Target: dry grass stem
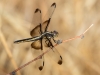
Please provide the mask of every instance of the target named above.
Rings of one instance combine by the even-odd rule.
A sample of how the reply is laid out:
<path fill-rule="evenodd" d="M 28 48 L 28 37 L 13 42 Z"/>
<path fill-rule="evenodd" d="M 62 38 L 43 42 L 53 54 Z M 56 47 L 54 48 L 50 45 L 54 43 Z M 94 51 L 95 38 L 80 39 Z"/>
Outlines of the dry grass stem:
<path fill-rule="evenodd" d="M 0 38 L 2 39 L 0 39 L 6 51 L 6 52 L 10 59 L 12 64 L 16 70 L 17 67 L 18 69 L 18 67 L 12 55 L 11 51 L 8 46 L 6 41 L 1 31 L 0 33 Z M 20 75 L 21 75 L 19 71 L 17 74 Z"/>
<path fill-rule="evenodd" d="M 15 73 L 26 66 L 39 59 L 45 54 L 51 50 L 53 49 L 48 49 L 48 50 L 44 52 L 40 55 L 34 59 L 23 65 L 12 72 L 6 75 L 13 75 L 13 73 Z M 62 41 L 62 43 L 70 41 L 78 38 L 82 38 L 87 31 L 94 25 L 92 24 L 89 28 L 84 31 L 81 35 L 71 38 L 67 40 Z M 59 44 L 55 44 L 54 47 L 58 45 Z M 60 42 L 59 46 L 61 44 Z"/>
<path fill-rule="evenodd" d="M 50 0 L 4 0 L 0 0 L 0 75 L 12 75 L 13 70 L 13 74 L 22 75 L 71 75 L 100 75 L 100 41 L 99 37 L 100 33 L 100 0 Z M 33 28 L 37 26 L 38 25 L 35 25 L 33 20 L 34 14 L 35 9 L 37 8 L 41 9 L 42 15 L 42 19 L 43 23 L 46 20 L 44 19 L 48 17 L 48 12 L 47 12 L 51 5 L 51 4 L 55 2 L 56 4 L 56 8 L 51 19 L 48 29 L 48 31 L 58 31 L 59 35 L 58 37 L 55 37 L 55 40 L 61 38 L 61 40 L 57 41 L 58 45 L 53 43 L 55 47 L 63 59 L 63 64 L 58 66 L 56 57 L 57 58 L 56 54 L 52 54 L 52 50 L 43 46 L 43 50 L 42 54 L 41 51 L 37 50 L 31 49 L 31 43 L 33 42 L 29 42 L 17 44 L 12 43 L 16 40 L 18 40 L 27 38 L 31 38 L 30 32 L 31 28 Z M 44 56 L 44 60 L 45 64 L 43 70 L 41 71 L 38 70 L 38 65 L 36 65 L 39 60 L 38 59 L 42 57 L 40 56 Z M 37 18 L 37 22 L 39 22 L 38 20 Z M 93 28 L 90 27 L 94 26 L 93 27 Z M 72 37 L 74 38 L 69 38 Z"/>

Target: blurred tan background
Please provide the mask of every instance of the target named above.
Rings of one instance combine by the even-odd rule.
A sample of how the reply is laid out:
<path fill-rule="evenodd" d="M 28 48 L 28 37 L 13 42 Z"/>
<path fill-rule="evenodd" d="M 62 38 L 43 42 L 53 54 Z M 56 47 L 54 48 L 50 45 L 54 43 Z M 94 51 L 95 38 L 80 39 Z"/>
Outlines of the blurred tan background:
<path fill-rule="evenodd" d="M 46 13 L 46 12 L 50 6 L 53 2 L 56 2 L 57 7 L 54 12 L 50 23 L 49 30 L 49 31 L 56 30 L 59 32 L 59 38 L 63 40 L 68 39 L 77 35 L 79 35 L 83 32 L 92 24 L 94 24 L 94 25 L 85 35 L 84 39 L 78 39 L 68 42 L 62 44 L 56 47 L 60 54 L 62 55 L 63 59 L 63 63 L 62 65 L 58 65 L 54 60 L 49 57 L 51 56 L 44 56 L 45 58 L 45 65 L 43 70 L 41 71 L 39 71 L 36 67 L 35 62 L 32 63 L 20 70 L 16 75 L 100 75 L 100 38 L 99 40 L 100 34 L 100 8 L 100 0 L 0 0 L 0 75 L 5 75 L 8 73 L 9 73 L 14 70 L 18 67 L 33 59 L 34 57 L 33 58 L 30 48 L 30 44 L 32 43 L 26 43 L 16 44 L 12 43 L 16 40 L 31 37 L 29 32 L 30 26 L 32 22 L 32 18 L 34 14 L 34 12 L 36 8 L 40 8 L 42 11 L 42 15 L 43 17 Z"/>

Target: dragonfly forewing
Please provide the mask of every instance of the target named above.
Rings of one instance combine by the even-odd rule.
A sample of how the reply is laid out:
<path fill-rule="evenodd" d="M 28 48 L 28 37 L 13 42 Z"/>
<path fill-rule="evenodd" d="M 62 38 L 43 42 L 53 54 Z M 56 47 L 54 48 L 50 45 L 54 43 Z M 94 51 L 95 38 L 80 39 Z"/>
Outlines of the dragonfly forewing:
<path fill-rule="evenodd" d="M 58 51 L 54 46 L 55 43 L 53 39 L 52 38 L 50 39 L 46 37 L 45 46 L 45 47 L 49 47 L 49 49 L 53 49 L 47 54 L 51 55 L 49 56 L 60 65 L 61 65 L 63 61 L 62 58 L 62 57 Z M 56 44 L 57 44 L 57 43 L 56 42 Z"/>
<path fill-rule="evenodd" d="M 42 28 L 43 32 L 47 31 L 51 18 L 54 12 L 56 7 L 56 3 L 53 3 L 48 10 L 46 14 L 42 19 Z"/>

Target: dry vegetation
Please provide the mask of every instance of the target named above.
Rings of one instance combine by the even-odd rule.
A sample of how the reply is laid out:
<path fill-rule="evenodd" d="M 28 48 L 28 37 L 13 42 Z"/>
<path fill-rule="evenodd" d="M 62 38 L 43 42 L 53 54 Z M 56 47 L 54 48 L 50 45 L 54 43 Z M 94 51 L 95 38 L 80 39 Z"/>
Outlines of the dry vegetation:
<path fill-rule="evenodd" d="M 17 75 L 100 75 L 100 38 L 99 40 L 100 34 L 100 8 L 100 0 L 0 0 L 0 75 L 6 75 L 6 74 L 11 72 L 12 71 L 16 68 L 35 58 L 33 54 L 33 57 L 30 48 L 30 43 L 14 44 L 13 42 L 16 40 L 24 38 L 30 37 L 29 31 L 31 23 L 32 23 L 32 18 L 34 14 L 33 12 L 37 7 L 41 9 L 43 13 L 43 17 L 50 5 L 54 2 L 56 2 L 57 6 L 57 7 L 52 17 L 52 19 L 49 28 L 50 32 L 52 30 L 57 30 L 59 33 L 59 38 L 64 40 L 75 36 L 80 34 L 92 24 L 94 24 L 94 26 L 85 34 L 85 38 L 83 39 L 77 39 L 66 43 L 60 44 L 62 45 L 57 46 L 57 49 L 62 56 L 63 58 L 63 63 L 62 65 L 58 65 L 47 53 L 45 56 L 45 65 L 43 70 L 41 71 L 39 71 L 36 67 L 35 62 L 32 63 L 22 69 L 18 72 L 17 71 Z"/>

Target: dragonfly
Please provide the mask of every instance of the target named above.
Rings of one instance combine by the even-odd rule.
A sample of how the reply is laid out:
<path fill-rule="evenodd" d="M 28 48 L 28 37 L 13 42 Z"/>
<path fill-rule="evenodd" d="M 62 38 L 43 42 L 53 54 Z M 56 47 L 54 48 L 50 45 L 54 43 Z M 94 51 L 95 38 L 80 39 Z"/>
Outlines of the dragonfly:
<path fill-rule="evenodd" d="M 57 51 L 52 42 L 56 43 L 54 44 L 58 44 L 62 41 L 58 40 L 54 40 L 56 39 L 54 38 L 58 36 L 58 32 L 54 30 L 55 31 L 48 31 L 49 23 L 50 25 L 51 18 L 54 12 L 56 7 L 56 3 L 55 2 L 53 3 L 52 4 L 48 10 L 46 16 L 44 17 L 47 17 L 42 20 L 42 17 L 41 10 L 38 8 L 35 10 L 33 19 L 32 23 L 37 26 L 35 28 L 34 29 L 32 24 L 31 26 L 31 31 L 30 32 L 31 38 L 28 38 L 14 41 L 14 43 L 30 42 L 33 42 L 31 43 L 31 47 L 32 51 L 34 51 L 33 55 L 38 54 L 38 50 L 40 54 L 42 52 L 43 52 L 44 47 L 48 47 L 49 48 L 53 50 L 51 51 L 55 54 L 52 56 L 57 57 L 56 60 L 59 65 L 63 64 L 62 63 L 62 57 L 58 51 Z M 43 69 L 44 65 L 44 56 L 42 56 L 37 63 L 38 65 L 38 69 L 41 71 Z"/>

